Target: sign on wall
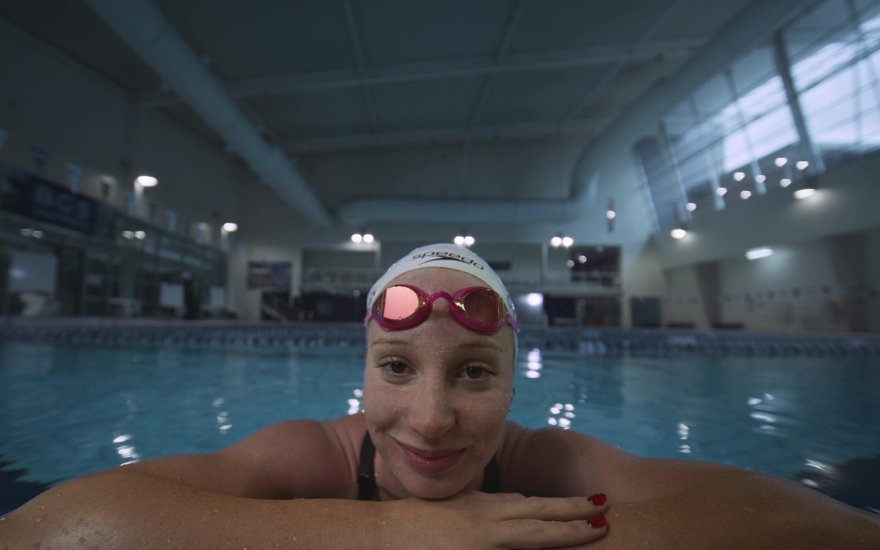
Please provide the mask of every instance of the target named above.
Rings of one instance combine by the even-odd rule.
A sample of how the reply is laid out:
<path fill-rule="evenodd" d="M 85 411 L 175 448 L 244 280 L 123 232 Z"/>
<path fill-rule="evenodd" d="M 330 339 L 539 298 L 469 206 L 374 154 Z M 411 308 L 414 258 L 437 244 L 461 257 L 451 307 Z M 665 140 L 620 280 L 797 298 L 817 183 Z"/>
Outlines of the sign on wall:
<path fill-rule="evenodd" d="M 289 262 L 267 262 L 249 262 L 247 273 L 247 289 L 255 289 L 281 291 L 289 291 L 292 271 L 292 264 Z"/>
<path fill-rule="evenodd" d="M 77 195 L 43 178 L 29 174 L 0 163 L 0 208 L 59 226 L 93 235 L 96 231 L 98 216 L 98 203 L 88 198 Z"/>

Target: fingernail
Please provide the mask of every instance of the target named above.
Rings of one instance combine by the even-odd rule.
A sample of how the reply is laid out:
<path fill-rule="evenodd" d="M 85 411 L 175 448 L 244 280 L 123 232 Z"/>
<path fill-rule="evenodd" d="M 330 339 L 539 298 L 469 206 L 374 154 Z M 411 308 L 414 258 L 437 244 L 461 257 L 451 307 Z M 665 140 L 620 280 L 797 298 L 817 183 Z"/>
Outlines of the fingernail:
<path fill-rule="evenodd" d="M 590 496 L 586 499 L 592 504 L 598 506 L 605 505 L 607 498 L 604 493 L 599 493 Z"/>
<path fill-rule="evenodd" d="M 599 529 L 606 526 L 607 522 L 605 515 L 600 515 L 587 521 L 590 526 L 595 529 Z"/>

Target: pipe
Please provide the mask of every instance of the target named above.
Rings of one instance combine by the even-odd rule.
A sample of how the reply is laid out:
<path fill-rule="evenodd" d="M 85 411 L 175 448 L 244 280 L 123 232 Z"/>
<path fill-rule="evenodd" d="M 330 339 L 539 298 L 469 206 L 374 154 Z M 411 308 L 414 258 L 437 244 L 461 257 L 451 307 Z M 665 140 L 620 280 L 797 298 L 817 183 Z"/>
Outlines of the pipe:
<path fill-rule="evenodd" d="M 246 161 L 253 171 L 275 190 L 288 204 L 298 210 L 307 221 L 316 226 L 329 226 L 335 224 L 325 207 L 307 186 L 306 182 L 278 147 L 269 145 L 224 90 L 218 81 L 204 66 L 178 33 L 149 0 L 85 0 L 87 5 L 182 97 L 197 114 L 225 140 L 228 145 Z"/>
<path fill-rule="evenodd" d="M 531 200 L 513 201 L 412 199 L 353 199 L 343 204 L 338 213 L 343 223 L 352 225 L 381 220 L 410 220 L 466 223 L 477 219 L 483 222 L 545 222 L 556 223 L 573 220 L 580 216 L 593 201 L 597 193 L 602 166 L 638 139 L 709 79 L 731 63 L 741 54 L 769 37 L 776 31 L 815 3 L 801 0 L 754 0 L 742 10 L 702 49 L 695 54 L 670 78 L 655 85 L 621 116 L 592 144 L 586 147 L 574 165 L 570 197 L 565 200 L 535 201 Z"/>

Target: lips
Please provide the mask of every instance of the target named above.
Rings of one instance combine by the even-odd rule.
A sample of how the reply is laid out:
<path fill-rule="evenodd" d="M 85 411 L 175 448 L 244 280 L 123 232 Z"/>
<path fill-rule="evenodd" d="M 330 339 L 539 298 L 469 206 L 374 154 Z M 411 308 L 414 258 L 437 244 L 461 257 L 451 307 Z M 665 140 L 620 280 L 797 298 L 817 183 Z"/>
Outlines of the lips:
<path fill-rule="evenodd" d="M 416 469 L 429 474 L 439 474 L 451 468 L 458 460 L 465 449 L 423 449 L 410 446 L 394 440 L 402 450 L 402 454 L 410 465 Z"/>

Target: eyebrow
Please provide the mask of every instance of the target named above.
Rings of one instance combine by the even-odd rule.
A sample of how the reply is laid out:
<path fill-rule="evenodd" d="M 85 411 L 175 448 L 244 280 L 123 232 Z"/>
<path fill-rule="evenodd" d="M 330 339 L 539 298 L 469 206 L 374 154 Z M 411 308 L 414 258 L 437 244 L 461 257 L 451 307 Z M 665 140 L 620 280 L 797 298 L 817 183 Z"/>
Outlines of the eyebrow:
<path fill-rule="evenodd" d="M 471 347 L 493 349 L 503 353 L 503 348 L 498 344 L 491 340 L 479 340 L 477 341 L 467 341 L 459 343 L 456 347 L 456 349 Z M 372 345 L 394 345 L 411 346 L 411 342 L 408 340 L 398 339 L 380 338 L 372 343 Z"/>

